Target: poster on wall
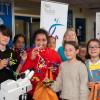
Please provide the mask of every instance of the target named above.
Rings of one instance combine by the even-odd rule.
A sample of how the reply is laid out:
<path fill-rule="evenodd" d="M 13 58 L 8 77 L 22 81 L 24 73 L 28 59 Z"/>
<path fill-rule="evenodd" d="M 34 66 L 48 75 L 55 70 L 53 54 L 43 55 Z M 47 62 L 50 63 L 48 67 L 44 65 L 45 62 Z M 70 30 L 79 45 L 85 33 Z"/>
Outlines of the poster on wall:
<path fill-rule="evenodd" d="M 68 9 L 68 4 L 56 2 L 50 1 L 41 1 L 41 11 L 40 24 L 40 28 L 42 28 L 46 29 L 49 33 L 50 36 L 54 36 L 57 40 L 56 41 L 57 45 L 56 43 L 56 49 L 58 49 L 62 44 L 63 36 L 67 28 L 67 23 Z"/>
<path fill-rule="evenodd" d="M 96 38 L 100 40 L 100 12 L 97 12 L 96 15 Z"/>
<path fill-rule="evenodd" d="M 5 25 L 12 30 L 12 4 L 10 0 L 9 1 L 7 0 L 2 1 L 4 0 L 0 1 L 0 24 L 4 24 Z"/>

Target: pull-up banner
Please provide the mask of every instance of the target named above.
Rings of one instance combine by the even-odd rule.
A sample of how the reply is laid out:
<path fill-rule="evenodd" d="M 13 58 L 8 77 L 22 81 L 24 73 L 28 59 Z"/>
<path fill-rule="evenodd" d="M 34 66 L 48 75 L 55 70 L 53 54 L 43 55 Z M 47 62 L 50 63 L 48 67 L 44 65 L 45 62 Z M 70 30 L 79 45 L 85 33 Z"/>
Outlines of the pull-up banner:
<path fill-rule="evenodd" d="M 68 8 L 68 4 L 61 3 L 57 2 L 49 1 L 41 1 L 41 12 L 40 23 L 40 27 L 46 29 L 49 33 L 50 37 L 51 35 L 53 36 L 57 39 L 56 42 L 57 43 L 56 46 L 57 50 L 62 44 L 63 36 L 67 28 L 67 22 Z"/>

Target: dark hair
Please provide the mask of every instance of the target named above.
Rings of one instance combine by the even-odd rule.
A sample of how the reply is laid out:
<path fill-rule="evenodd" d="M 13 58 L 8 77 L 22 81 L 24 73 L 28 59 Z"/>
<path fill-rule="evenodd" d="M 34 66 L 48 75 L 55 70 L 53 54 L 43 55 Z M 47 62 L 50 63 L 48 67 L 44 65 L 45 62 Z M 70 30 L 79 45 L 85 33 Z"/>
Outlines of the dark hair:
<path fill-rule="evenodd" d="M 74 41 L 65 41 L 64 44 L 64 48 L 65 50 L 65 45 L 67 45 L 68 44 L 73 46 L 76 50 L 80 48 L 79 47 L 78 44 Z"/>
<path fill-rule="evenodd" d="M 20 36 L 21 37 L 24 39 L 24 43 L 25 41 L 26 40 L 24 35 L 20 33 L 16 35 L 15 36 L 13 41 L 14 45 Z"/>
<path fill-rule="evenodd" d="M 87 44 L 86 43 L 82 43 L 78 46 L 82 48 L 87 48 Z"/>
<path fill-rule="evenodd" d="M 53 36 L 48 36 L 48 39 L 53 38 L 56 42 L 56 38 Z"/>
<path fill-rule="evenodd" d="M 88 47 L 90 46 L 88 45 L 92 42 L 97 42 L 100 46 L 100 41 L 97 39 L 92 39 L 88 41 L 87 46 Z"/>
<path fill-rule="evenodd" d="M 11 30 L 4 25 L 0 25 L 0 32 L 4 35 L 8 37 L 12 37 L 12 33 Z"/>
<path fill-rule="evenodd" d="M 46 36 L 47 40 L 48 43 L 48 32 L 44 29 L 39 29 L 35 31 L 33 35 L 33 44 L 35 44 L 35 42 L 37 35 L 42 34 Z"/>
<path fill-rule="evenodd" d="M 88 41 L 87 46 L 87 55 L 86 55 L 89 60 L 90 58 L 90 56 L 88 52 L 89 50 L 89 44 L 92 42 L 97 42 L 100 47 L 100 40 L 96 39 L 92 39 Z"/>

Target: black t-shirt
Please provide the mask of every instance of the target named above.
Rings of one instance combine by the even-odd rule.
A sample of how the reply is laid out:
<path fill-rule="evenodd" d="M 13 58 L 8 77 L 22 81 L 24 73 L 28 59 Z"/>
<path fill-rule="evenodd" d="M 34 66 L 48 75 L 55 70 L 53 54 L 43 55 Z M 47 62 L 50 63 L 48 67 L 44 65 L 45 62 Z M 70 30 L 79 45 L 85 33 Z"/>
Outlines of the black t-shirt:
<path fill-rule="evenodd" d="M 16 71 L 16 70 L 18 66 L 18 62 L 14 53 L 13 50 L 12 50 L 8 48 L 7 47 L 5 51 L 0 51 L 0 58 L 1 60 L 5 59 L 9 59 L 9 64 L 7 65 L 8 66 L 0 70 L 0 83 L 1 83 L 6 80 L 9 79 L 16 79 L 14 77 L 14 73 L 12 72 Z"/>

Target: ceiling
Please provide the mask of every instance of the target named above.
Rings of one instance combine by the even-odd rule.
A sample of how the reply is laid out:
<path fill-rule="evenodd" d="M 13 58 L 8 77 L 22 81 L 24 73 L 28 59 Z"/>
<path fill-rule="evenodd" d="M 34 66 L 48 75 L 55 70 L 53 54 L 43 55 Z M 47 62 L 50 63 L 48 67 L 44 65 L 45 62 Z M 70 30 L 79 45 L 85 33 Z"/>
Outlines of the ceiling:
<path fill-rule="evenodd" d="M 100 0 L 64 0 L 67 1 L 69 4 L 73 5 L 84 8 L 92 8 L 97 9 L 95 8 L 100 8 Z"/>
<path fill-rule="evenodd" d="M 55 1 L 67 3 L 73 6 L 75 6 L 83 8 L 89 8 L 96 9 L 100 9 L 100 0 L 45 0 L 48 1 Z M 29 8 L 34 6 L 32 5 L 36 6 L 39 6 L 41 1 L 42 0 L 0 0 L 0 2 L 5 2 L 14 1 L 15 3 L 14 2 L 16 8 L 17 7 L 21 7 L 21 8 L 25 7 L 29 7 Z"/>
<path fill-rule="evenodd" d="M 55 1 L 67 3 L 74 6 L 85 8 L 92 8 L 97 9 L 95 8 L 100 8 L 100 0 L 52 0 Z M 25 6 L 29 6 L 37 4 L 39 5 L 41 0 L 14 0 L 16 6 L 22 6 L 20 7 L 24 6 L 25 8 Z M 46 0 L 49 1 L 51 0 Z"/>

